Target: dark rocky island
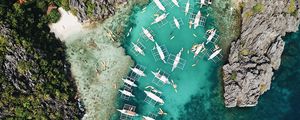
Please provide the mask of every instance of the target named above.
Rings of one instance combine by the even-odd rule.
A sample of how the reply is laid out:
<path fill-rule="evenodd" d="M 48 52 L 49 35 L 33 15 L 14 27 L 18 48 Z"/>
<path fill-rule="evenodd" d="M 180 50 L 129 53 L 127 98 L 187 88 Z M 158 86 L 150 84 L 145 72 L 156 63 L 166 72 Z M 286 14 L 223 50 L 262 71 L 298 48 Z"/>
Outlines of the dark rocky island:
<path fill-rule="evenodd" d="M 294 32 L 298 30 L 300 14 L 298 8 L 298 1 L 292 0 L 281 0 L 277 1 L 261 0 L 248 0 L 240 3 L 242 14 L 242 25 L 240 38 L 233 42 L 232 41 L 228 62 L 227 64 L 223 66 L 224 93 L 225 103 L 225 107 L 248 107 L 255 106 L 258 102 L 259 97 L 265 92 L 270 89 L 273 73 L 273 72 L 279 68 L 281 60 L 281 56 L 285 44 L 281 37 L 284 36 L 288 32 Z"/>

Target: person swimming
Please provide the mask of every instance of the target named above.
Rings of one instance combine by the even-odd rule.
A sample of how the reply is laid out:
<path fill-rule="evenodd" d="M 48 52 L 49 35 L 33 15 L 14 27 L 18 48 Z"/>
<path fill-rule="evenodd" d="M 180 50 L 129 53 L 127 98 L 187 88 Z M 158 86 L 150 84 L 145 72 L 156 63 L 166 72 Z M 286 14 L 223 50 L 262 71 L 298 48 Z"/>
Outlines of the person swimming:
<path fill-rule="evenodd" d="M 165 113 L 160 107 L 159 110 L 158 114 L 161 115 L 167 115 L 167 113 Z"/>
<path fill-rule="evenodd" d="M 175 81 L 171 80 L 171 83 L 176 93 L 177 93 L 177 85 L 173 82 Z"/>

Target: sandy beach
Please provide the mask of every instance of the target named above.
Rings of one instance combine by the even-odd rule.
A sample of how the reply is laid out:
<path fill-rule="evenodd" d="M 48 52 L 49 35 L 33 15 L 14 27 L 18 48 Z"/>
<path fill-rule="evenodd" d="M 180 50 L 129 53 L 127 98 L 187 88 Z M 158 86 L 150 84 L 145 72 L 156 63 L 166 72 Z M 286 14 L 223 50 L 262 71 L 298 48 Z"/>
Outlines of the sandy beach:
<path fill-rule="evenodd" d="M 77 34 L 75 33 L 83 32 L 83 25 L 79 22 L 77 17 L 73 15 L 72 15 L 70 11 L 66 11 L 61 7 L 58 9 L 61 15 L 61 17 L 57 23 L 55 23 L 49 24 L 49 25 L 51 32 L 55 33 L 55 36 L 61 40 L 64 41 L 69 37 L 72 35 Z"/>

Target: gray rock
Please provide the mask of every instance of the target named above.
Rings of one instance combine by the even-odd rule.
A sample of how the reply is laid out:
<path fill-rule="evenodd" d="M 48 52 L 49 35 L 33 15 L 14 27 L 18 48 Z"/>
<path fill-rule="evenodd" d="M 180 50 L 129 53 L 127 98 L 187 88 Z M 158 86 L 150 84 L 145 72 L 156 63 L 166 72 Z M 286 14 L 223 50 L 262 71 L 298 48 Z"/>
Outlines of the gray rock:
<path fill-rule="evenodd" d="M 77 11 L 77 18 L 78 18 L 80 22 L 92 21 L 96 20 L 101 21 L 107 18 L 115 13 L 116 5 L 117 4 L 125 3 L 128 1 L 126 0 L 93 0 L 89 1 L 77 0 L 70 0 L 69 3 L 70 7 L 76 9 Z M 94 4 L 94 8 L 92 11 L 92 16 L 90 15 L 88 15 L 88 7 L 87 2 L 90 2 L 93 6 Z"/>
<path fill-rule="evenodd" d="M 298 14 L 294 15 L 288 14 L 287 9 L 290 5 L 285 1 L 254 0 L 245 1 L 245 6 L 242 11 L 242 16 L 243 18 L 240 38 L 231 44 L 230 53 L 228 59 L 229 62 L 223 66 L 223 72 L 225 107 L 251 107 L 256 105 L 260 96 L 265 92 L 270 89 L 273 71 L 278 69 L 281 61 L 281 57 L 284 47 L 284 42 L 281 37 L 285 35 L 288 32 L 294 32 L 298 30 L 300 14 L 299 10 L 297 10 Z M 252 9 L 257 3 L 261 3 L 265 6 L 263 12 L 254 14 L 251 16 L 247 16 L 247 12 L 252 11 Z M 242 54 L 243 50 L 249 51 Z"/>

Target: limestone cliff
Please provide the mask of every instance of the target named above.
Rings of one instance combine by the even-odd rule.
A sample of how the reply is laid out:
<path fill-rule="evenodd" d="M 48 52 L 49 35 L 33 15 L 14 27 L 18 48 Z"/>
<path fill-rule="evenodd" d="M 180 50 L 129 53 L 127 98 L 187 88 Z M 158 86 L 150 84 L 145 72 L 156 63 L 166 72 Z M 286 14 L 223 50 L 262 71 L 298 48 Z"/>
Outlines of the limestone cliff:
<path fill-rule="evenodd" d="M 92 20 L 101 20 L 99 21 L 106 19 L 110 16 L 115 14 L 117 8 L 115 7 L 119 4 L 127 3 L 127 0 L 90 0 L 86 1 L 80 0 L 70 0 L 69 3 L 73 11 L 76 11 L 75 15 L 76 14 L 80 22 L 82 22 Z"/>
<path fill-rule="evenodd" d="M 280 65 L 282 52 L 283 52 L 285 42 L 280 38 L 288 32 L 293 32 L 297 31 L 299 23 L 299 18 L 298 1 L 292 0 L 245 0 L 240 3 L 242 10 L 242 18 L 241 35 L 236 41 L 232 42 L 229 56 L 227 64 L 223 66 L 224 93 L 225 103 L 225 107 L 248 107 L 255 106 L 258 102 L 259 97 L 265 92 L 270 89 L 270 87 L 274 70 L 278 69 Z"/>

